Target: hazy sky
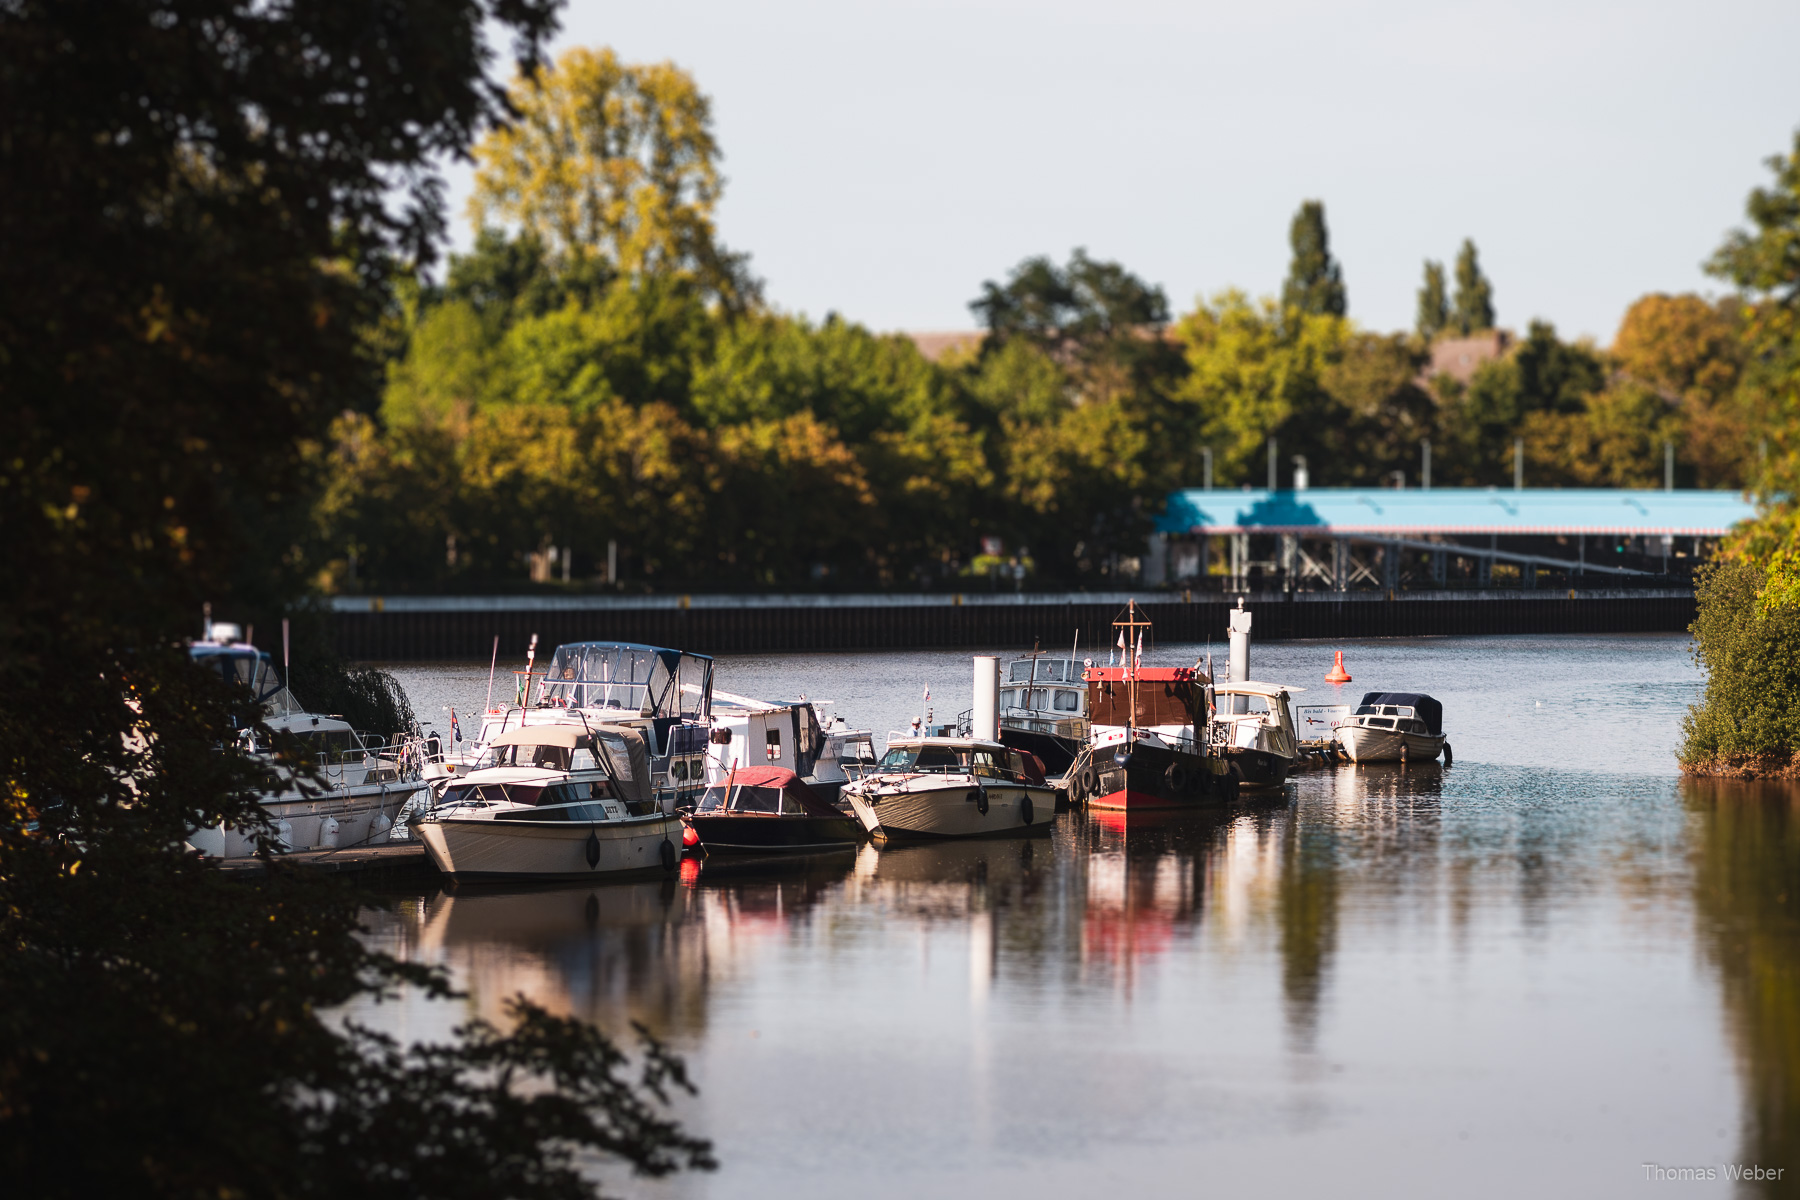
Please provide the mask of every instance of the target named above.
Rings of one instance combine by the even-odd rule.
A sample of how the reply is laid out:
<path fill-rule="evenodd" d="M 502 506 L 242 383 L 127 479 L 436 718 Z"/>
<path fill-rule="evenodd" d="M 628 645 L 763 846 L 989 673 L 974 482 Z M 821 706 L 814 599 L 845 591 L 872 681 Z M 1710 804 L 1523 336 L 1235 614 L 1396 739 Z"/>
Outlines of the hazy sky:
<path fill-rule="evenodd" d="M 711 96 L 728 184 L 718 219 L 725 243 L 749 253 L 773 305 L 817 318 L 833 310 L 882 331 L 973 328 L 967 302 L 1026 255 L 1086 248 L 1164 286 L 1177 312 L 1225 286 L 1273 294 L 1287 269 L 1287 225 L 1302 199 L 1323 199 L 1355 320 L 1375 330 L 1411 327 L 1423 258 L 1451 261 L 1463 236 L 1476 239 L 1503 325 L 1521 329 L 1534 316 L 1608 343 L 1627 304 L 1645 291 L 1719 290 L 1698 265 L 1741 218 L 1748 189 L 1770 178 L 1761 160 L 1789 148 L 1800 121 L 1800 3 L 1747 0 L 1616 3 L 1172 3 L 1155 0 L 912 3 L 674 0 L 636 5 L 573 2 L 556 46 L 611 44 L 629 61 L 674 60 Z M 467 193 L 467 171 L 452 175 L 458 206 Z"/>

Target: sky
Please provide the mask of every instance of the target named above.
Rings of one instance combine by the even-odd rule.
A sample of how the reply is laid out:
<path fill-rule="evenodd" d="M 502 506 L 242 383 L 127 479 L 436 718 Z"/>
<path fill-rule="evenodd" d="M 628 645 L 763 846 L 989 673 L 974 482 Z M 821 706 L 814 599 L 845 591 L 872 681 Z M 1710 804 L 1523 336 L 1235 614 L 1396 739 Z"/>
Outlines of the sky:
<path fill-rule="evenodd" d="M 1791 148 L 1800 120 L 1800 4 L 1737 0 L 1493 4 L 1298 0 L 1228 4 L 1158 0 L 959 0 L 955 3 L 672 0 L 636 5 L 573 0 L 554 47 L 611 45 L 629 62 L 674 60 L 710 95 L 728 184 L 717 215 L 721 240 L 750 258 L 774 307 L 820 320 L 830 311 L 883 332 L 974 328 L 967 302 L 1025 257 L 1084 248 L 1164 287 L 1177 314 L 1229 286 L 1257 295 L 1278 293 L 1289 260 L 1288 225 L 1303 199 L 1323 200 L 1353 319 L 1367 329 L 1411 328 L 1424 259 L 1452 262 L 1464 237 L 1475 239 L 1503 327 L 1550 319 L 1562 334 L 1609 343 L 1630 301 L 1650 291 L 1719 293 L 1700 265 L 1742 216 L 1748 190 L 1771 179 L 1763 160 Z M 459 246 L 467 246 L 468 169 L 450 171 Z"/>

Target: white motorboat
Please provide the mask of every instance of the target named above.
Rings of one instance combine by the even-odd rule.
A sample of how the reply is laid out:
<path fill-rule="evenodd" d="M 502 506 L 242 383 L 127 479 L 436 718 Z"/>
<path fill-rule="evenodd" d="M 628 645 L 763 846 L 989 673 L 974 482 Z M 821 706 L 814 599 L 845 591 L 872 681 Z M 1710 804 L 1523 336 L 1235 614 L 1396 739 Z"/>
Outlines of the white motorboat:
<path fill-rule="evenodd" d="M 1335 729 L 1336 739 L 1354 762 L 1434 762 L 1442 752 L 1447 762 L 1450 753 L 1442 727 L 1442 706 L 1437 700 L 1425 694 L 1390 692 L 1370 692 L 1365 695 L 1353 714 Z"/>
<path fill-rule="evenodd" d="M 667 648 L 625 642 L 571 642 L 556 647 L 546 668 L 536 668 L 536 639 L 534 635 L 523 671 L 516 671 L 513 702 L 494 705 L 490 702 L 472 739 L 465 741 L 456 736 L 424 770 L 440 798 L 458 781 L 488 764 L 488 751 L 497 738 L 525 726 L 563 725 L 584 733 L 604 724 L 639 730 L 651 760 L 652 784 L 674 790 L 683 802 L 692 803 L 706 787 L 708 737 L 713 725 L 712 658 Z"/>
<path fill-rule="evenodd" d="M 673 872 L 678 861 L 683 824 L 674 813 L 674 792 L 658 796 L 652 780 L 650 755 L 642 730 L 607 724 L 588 729 L 558 722 L 514 728 L 491 739 L 484 763 L 448 787 L 441 802 L 410 824 L 438 869 L 454 880 L 517 881 L 583 879 Z"/>
<path fill-rule="evenodd" d="M 1054 817 L 1055 791 L 1023 755 L 994 740 L 945 737 L 905 738 L 891 735 L 885 756 L 867 776 L 846 785 L 841 794 L 868 832 L 894 837 L 969 837 L 1019 833 L 1047 827 Z"/>
<path fill-rule="evenodd" d="M 1272 789 L 1282 786 L 1299 757 L 1298 739 L 1290 709 L 1290 694 L 1303 689 L 1248 680 L 1214 685 L 1216 709 L 1208 731 L 1213 752 L 1221 756 L 1244 790 Z"/>
<path fill-rule="evenodd" d="M 264 723 L 278 736 L 274 742 L 244 732 L 237 749 L 267 761 L 279 783 L 259 799 L 274 825 L 278 845 L 285 850 L 342 849 L 387 841 L 406 807 L 426 794 L 427 784 L 420 776 L 423 748 L 415 736 L 401 733 L 388 737 L 359 732 L 342 719 L 301 709 L 273 669 L 268 655 L 240 639 L 236 625 L 212 622 L 206 639 L 189 646 L 196 663 L 252 688 L 265 710 Z M 191 832 L 187 844 L 211 858 L 251 857 L 257 852 L 254 838 L 245 830 L 224 823 Z M 301 771 L 286 756 L 287 734 L 315 766 L 312 772 Z"/>

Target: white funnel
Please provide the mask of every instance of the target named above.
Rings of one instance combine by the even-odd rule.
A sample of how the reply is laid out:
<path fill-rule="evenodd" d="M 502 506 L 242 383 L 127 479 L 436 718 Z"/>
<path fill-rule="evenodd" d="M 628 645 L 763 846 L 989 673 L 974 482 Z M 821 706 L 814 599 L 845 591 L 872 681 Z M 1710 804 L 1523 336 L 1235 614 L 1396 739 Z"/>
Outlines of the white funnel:
<path fill-rule="evenodd" d="M 1249 678 L 1252 614 L 1243 608 L 1241 597 L 1236 609 L 1229 611 L 1229 658 L 1228 681 L 1234 683 L 1246 682 Z M 1231 697 L 1230 712 L 1240 714 L 1248 711 L 1248 698 L 1243 696 Z"/>
<path fill-rule="evenodd" d="M 999 729 L 998 702 L 1000 674 L 1000 659 L 996 656 L 974 656 L 972 723 L 971 733 L 974 738 L 998 742 Z"/>

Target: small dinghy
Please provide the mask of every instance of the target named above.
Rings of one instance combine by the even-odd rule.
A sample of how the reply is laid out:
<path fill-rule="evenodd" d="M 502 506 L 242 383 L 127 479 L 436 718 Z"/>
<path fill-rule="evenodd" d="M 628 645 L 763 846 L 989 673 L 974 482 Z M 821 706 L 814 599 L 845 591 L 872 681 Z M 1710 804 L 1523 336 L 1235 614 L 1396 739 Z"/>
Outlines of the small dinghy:
<path fill-rule="evenodd" d="M 736 769 L 724 780 L 709 786 L 687 821 L 700 846 L 710 853 L 813 853 L 851 848 L 860 842 L 862 834 L 859 822 L 818 797 L 791 769 L 764 766 Z"/>
<path fill-rule="evenodd" d="M 1441 751 L 1448 763 L 1450 753 L 1442 727 L 1442 706 L 1436 699 L 1424 694 L 1392 692 L 1372 692 L 1365 694 L 1352 716 L 1336 727 L 1336 738 L 1351 760 L 1357 762 L 1423 762 L 1436 760 Z"/>

